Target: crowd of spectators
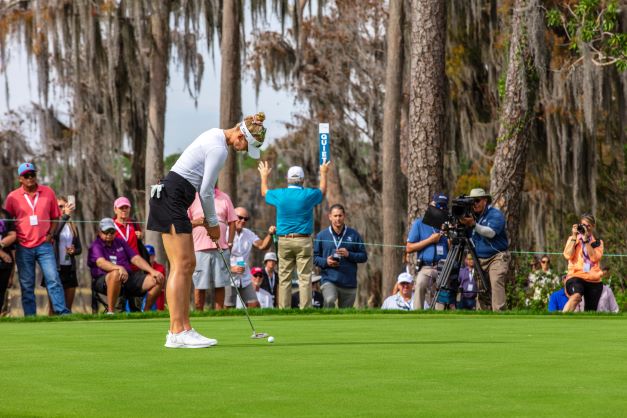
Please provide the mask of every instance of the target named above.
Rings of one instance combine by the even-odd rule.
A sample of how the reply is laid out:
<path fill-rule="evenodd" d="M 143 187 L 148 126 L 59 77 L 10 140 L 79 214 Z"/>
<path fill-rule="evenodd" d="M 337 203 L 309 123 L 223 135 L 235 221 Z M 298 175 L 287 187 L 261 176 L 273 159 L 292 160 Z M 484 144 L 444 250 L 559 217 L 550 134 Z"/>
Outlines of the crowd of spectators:
<path fill-rule="evenodd" d="M 314 238 L 313 209 L 324 200 L 328 163 L 321 165 L 318 187 L 306 188 L 304 169 L 292 166 L 288 171 L 286 188 L 268 188 L 268 178 L 272 169 L 267 162 L 260 162 L 261 195 L 267 204 L 276 207 L 276 225 L 269 225 L 262 238 L 247 226 L 251 216 L 246 207 L 235 207 L 228 194 L 214 188 L 215 211 L 220 227 L 220 239 L 215 242 L 206 234 L 202 203 L 198 194 L 186 213 L 191 221 L 196 266 L 192 276 L 194 310 L 203 311 L 209 297 L 210 309 L 241 308 L 243 303 L 250 308 L 349 308 L 356 305 L 358 264 L 368 262 L 366 246 L 359 232 L 347 225 L 347 210 L 340 204 L 332 204 L 328 211 L 329 226 L 320 230 Z M 398 277 L 390 295 L 380 308 L 398 310 L 447 309 L 500 311 L 506 309 L 505 283 L 510 261 L 504 215 L 491 204 L 491 196 L 482 189 L 472 189 L 468 197 L 473 199 L 472 216 L 460 217 L 476 255 L 465 253 L 461 263 L 453 268 L 455 288 L 436 289 L 436 279 L 447 259 L 452 242 L 446 228 L 431 227 L 420 217 L 413 222 L 407 236 L 406 254 L 415 254 L 415 260 Z M 78 271 L 84 246 L 72 218 L 76 209 L 74 199 L 57 196 L 51 188 L 38 183 L 35 164 L 25 163 L 18 167 L 19 187 L 7 196 L 0 214 L 0 310 L 16 275 L 19 279 L 23 312 L 27 315 L 36 315 L 35 272 L 38 263 L 43 276 L 41 284 L 47 290 L 49 315 L 70 313 L 78 285 Z M 123 311 L 165 310 L 166 267 L 156 260 L 155 247 L 143 242 L 142 227 L 132 217 L 132 201 L 123 195 L 113 202 L 113 217 L 99 220 L 96 239 L 88 247 L 86 263 L 91 275 L 95 310 L 101 305 L 107 314 Z M 594 236 L 596 220 L 590 215 L 583 215 L 579 224 L 573 225 L 562 255 L 568 262 L 568 272 L 563 278 L 551 269 L 551 259 L 546 255 L 534 260 L 527 282 L 527 301 L 548 300 L 548 311 L 596 311 L 619 312 L 612 290 L 601 282 L 604 273 L 600 263 L 603 253 L 603 241 Z M 449 200 L 444 193 L 436 193 L 429 205 L 448 212 Z M 263 265 L 254 267 L 254 251 L 263 252 Z M 549 296 L 544 289 L 562 286 Z M 480 279 L 481 270 L 486 274 L 488 286 Z"/>

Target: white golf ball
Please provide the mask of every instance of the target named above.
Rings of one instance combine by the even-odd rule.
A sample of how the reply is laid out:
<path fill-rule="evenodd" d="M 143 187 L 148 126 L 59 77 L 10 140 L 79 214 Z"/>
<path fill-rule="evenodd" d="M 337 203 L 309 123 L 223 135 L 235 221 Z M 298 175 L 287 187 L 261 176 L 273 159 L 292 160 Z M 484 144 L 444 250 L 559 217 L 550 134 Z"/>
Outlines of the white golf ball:
<path fill-rule="evenodd" d="M 273 336 L 269 336 L 267 340 L 268 340 L 269 343 L 273 343 L 274 342 L 274 338 Z"/>

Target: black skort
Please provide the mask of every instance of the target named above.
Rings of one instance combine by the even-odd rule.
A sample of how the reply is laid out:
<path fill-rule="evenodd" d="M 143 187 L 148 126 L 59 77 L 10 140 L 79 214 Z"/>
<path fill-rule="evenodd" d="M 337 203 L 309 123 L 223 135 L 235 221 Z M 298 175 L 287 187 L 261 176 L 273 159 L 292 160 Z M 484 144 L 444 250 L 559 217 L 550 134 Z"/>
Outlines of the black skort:
<path fill-rule="evenodd" d="M 63 287 L 63 289 L 74 288 L 78 287 L 78 278 L 75 269 L 70 265 L 60 265 L 58 270 L 60 279 Z M 41 287 L 46 287 L 45 278 L 43 276 L 41 283 Z"/>
<path fill-rule="evenodd" d="M 565 286 L 566 292 L 569 296 L 577 293 L 584 297 L 584 311 L 596 311 L 597 309 L 599 300 L 603 290 L 603 286 L 602 282 L 589 282 L 577 277 L 572 277 L 566 281 Z"/>
<path fill-rule="evenodd" d="M 140 271 L 133 271 L 129 272 L 129 276 L 126 282 L 122 284 L 121 292 L 120 295 L 127 297 L 141 297 L 145 295 L 146 291 L 141 288 L 147 275 L 144 271 L 138 270 Z M 94 283 L 93 287 L 99 294 L 107 294 L 107 285 L 105 280 L 106 274 L 93 279 L 95 283 Z"/>
<path fill-rule="evenodd" d="M 172 224 L 174 226 L 176 233 L 192 233 L 192 225 L 188 215 L 188 209 L 192 204 L 195 198 L 196 191 L 192 184 L 177 173 L 170 171 L 160 184 L 164 186 L 161 191 L 159 199 L 155 194 L 149 201 L 150 210 L 148 216 L 147 229 L 163 233 L 170 233 Z"/>

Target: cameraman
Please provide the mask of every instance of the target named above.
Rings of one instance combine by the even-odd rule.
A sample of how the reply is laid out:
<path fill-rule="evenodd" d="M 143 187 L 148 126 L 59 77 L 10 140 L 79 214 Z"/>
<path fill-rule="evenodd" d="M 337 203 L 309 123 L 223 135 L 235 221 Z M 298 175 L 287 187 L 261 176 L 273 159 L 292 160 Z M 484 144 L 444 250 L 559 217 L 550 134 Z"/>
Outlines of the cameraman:
<path fill-rule="evenodd" d="M 426 292 L 431 283 L 437 279 L 437 267 L 438 261 L 446 258 L 448 253 L 448 241 L 446 236 L 441 233 L 440 229 L 429 226 L 422 222 L 423 218 L 419 218 L 413 224 L 407 238 L 406 251 L 408 254 L 417 252 L 417 266 L 416 285 L 414 299 L 414 310 L 420 310 L 424 309 L 425 298 Z M 443 210 L 448 210 L 448 197 L 441 193 L 436 193 L 433 197 L 431 205 Z"/>
<path fill-rule="evenodd" d="M 473 211 L 473 216 L 464 217 L 459 221 L 468 227 L 474 228 L 472 232 L 472 238 L 481 268 L 488 274 L 491 286 L 491 297 L 483 288 L 479 295 L 479 309 L 484 310 L 490 309 L 490 302 L 493 311 L 505 310 L 506 303 L 505 282 L 510 260 L 510 255 L 508 251 L 508 239 L 506 234 L 505 219 L 501 211 L 491 206 L 492 197 L 481 188 L 472 189 L 468 197 L 474 198 Z M 484 287 L 481 279 L 477 285 Z"/>
<path fill-rule="evenodd" d="M 601 278 L 603 274 L 600 264 L 604 249 L 603 242 L 595 238 L 593 233 L 596 222 L 594 217 L 589 214 L 583 214 L 579 223 L 572 226 L 571 234 L 566 243 L 563 254 L 568 261 L 568 272 L 565 279 L 565 290 L 569 299 L 562 312 L 573 312 L 584 297 L 584 311 L 596 311 L 603 289 Z"/>

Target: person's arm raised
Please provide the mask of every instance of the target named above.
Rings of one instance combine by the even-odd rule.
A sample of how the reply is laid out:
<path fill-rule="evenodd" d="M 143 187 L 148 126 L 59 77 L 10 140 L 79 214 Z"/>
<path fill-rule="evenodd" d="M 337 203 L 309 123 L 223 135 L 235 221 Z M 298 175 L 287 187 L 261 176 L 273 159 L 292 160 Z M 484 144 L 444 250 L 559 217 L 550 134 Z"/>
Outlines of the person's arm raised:
<path fill-rule="evenodd" d="M 319 188 L 322 193 L 323 196 L 326 195 L 327 185 L 327 174 L 329 169 L 330 161 L 327 161 L 327 162 L 320 165 L 320 181 Z"/>
<path fill-rule="evenodd" d="M 268 190 L 268 178 L 272 170 L 272 169 L 267 161 L 260 161 L 258 165 L 258 170 L 260 174 L 261 180 L 261 193 L 262 197 L 265 197 Z"/>

